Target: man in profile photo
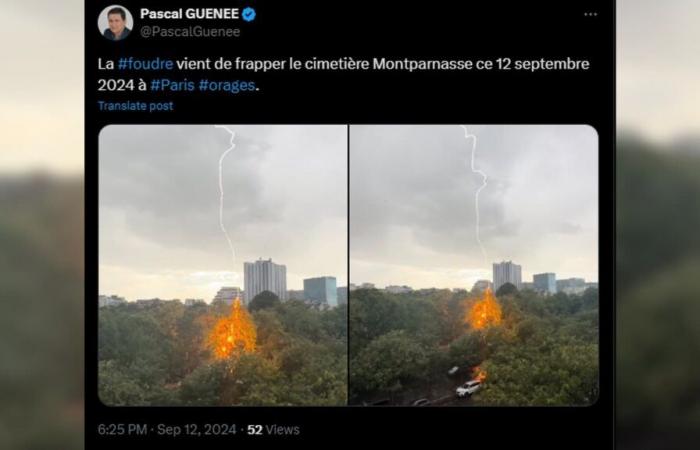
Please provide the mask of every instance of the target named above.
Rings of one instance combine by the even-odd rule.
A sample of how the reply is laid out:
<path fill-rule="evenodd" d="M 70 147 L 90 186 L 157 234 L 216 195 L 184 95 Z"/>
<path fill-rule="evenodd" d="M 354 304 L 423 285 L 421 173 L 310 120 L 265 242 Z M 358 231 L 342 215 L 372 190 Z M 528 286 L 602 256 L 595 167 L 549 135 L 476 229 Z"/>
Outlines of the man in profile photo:
<path fill-rule="evenodd" d="M 131 30 L 126 27 L 126 11 L 120 7 L 114 7 L 108 11 L 108 28 L 103 32 L 103 36 L 108 39 L 115 41 L 121 40 L 127 37 Z"/>

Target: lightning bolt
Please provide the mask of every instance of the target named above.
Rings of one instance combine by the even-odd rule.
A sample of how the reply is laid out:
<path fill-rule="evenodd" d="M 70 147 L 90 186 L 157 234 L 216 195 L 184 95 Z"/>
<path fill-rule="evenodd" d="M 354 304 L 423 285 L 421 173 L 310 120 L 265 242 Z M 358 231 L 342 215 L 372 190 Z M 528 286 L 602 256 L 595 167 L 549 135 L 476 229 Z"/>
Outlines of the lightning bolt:
<path fill-rule="evenodd" d="M 223 218 L 224 206 L 223 168 L 223 162 L 225 158 L 235 147 L 235 132 L 234 132 L 226 126 L 222 125 L 215 125 L 215 128 L 221 128 L 226 130 L 230 135 L 230 147 L 222 153 L 219 159 L 218 168 L 218 179 L 220 195 L 219 206 L 219 221 L 220 227 L 225 236 L 229 246 L 231 253 L 233 263 L 235 264 L 235 250 L 231 239 L 225 227 Z"/>
<path fill-rule="evenodd" d="M 488 258 L 480 237 L 480 218 L 479 199 L 479 195 L 481 192 L 487 185 L 488 176 L 482 171 L 475 167 L 475 157 L 477 141 L 477 137 L 474 135 L 469 133 L 466 125 L 459 125 L 463 128 L 465 140 L 469 141 L 471 137 L 472 146 L 471 147 L 471 163 L 470 167 L 472 172 L 478 174 L 482 177 L 482 184 L 475 193 L 475 213 L 476 217 L 475 236 L 484 258 L 485 263 L 488 265 Z"/>

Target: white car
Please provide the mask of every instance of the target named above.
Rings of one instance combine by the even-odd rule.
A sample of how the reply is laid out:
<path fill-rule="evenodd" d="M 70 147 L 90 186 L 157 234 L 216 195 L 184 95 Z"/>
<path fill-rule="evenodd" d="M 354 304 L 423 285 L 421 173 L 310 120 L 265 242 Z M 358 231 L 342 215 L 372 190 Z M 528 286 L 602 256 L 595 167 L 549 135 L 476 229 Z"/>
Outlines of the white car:
<path fill-rule="evenodd" d="M 478 380 L 472 380 L 465 383 L 461 386 L 456 389 L 456 393 L 458 397 L 470 396 L 481 389 L 482 385 L 482 382 Z"/>

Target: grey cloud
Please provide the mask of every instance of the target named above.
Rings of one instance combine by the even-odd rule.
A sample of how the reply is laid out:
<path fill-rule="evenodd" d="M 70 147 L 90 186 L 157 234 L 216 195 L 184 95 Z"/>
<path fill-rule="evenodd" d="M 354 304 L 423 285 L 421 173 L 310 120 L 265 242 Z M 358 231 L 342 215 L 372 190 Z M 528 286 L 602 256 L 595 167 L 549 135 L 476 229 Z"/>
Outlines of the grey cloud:
<path fill-rule="evenodd" d="M 582 231 L 581 225 L 575 223 L 565 222 L 555 223 L 552 229 L 556 232 L 566 234 L 574 234 L 578 233 Z"/>
<path fill-rule="evenodd" d="M 289 272 L 301 275 L 333 274 L 342 278 L 346 271 L 347 161 L 346 127 L 341 126 L 298 126 L 230 125 L 236 133 L 235 147 L 223 161 L 224 199 L 224 223 L 234 242 L 237 254 L 236 268 L 231 266 L 230 253 L 219 225 L 218 160 L 229 146 L 230 136 L 225 130 L 208 126 L 108 126 L 99 135 L 100 255 L 102 264 L 145 268 L 151 270 L 169 268 L 195 272 L 205 270 L 242 270 L 242 261 L 260 257 L 272 257 L 275 261 L 287 264 Z"/>
<path fill-rule="evenodd" d="M 128 212 L 127 219 L 130 229 L 146 238 L 173 244 L 193 235 L 207 236 L 212 234 L 212 228 L 218 228 L 219 191 L 218 186 L 218 158 L 229 145 L 229 135 L 223 130 L 216 129 L 212 126 L 112 126 L 104 129 L 100 136 L 100 207 L 121 209 Z M 266 180 L 260 166 L 269 149 L 269 144 L 239 135 L 235 148 L 224 160 L 225 219 L 234 234 L 249 222 L 278 222 L 282 220 L 280 199 L 263 199 L 261 195 Z"/>
<path fill-rule="evenodd" d="M 378 264 L 413 266 L 417 272 L 456 265 L 455 271 L 485 266 L 476 239 L 475 191 L 481 186 L 482 178 L 471 171 L 471 146 L 464 138 L 462 129 L 456 125 L 435 126 L 351 126 L 351 258 Z M 478 136 L 474 167 L 488 174 L 488 181 L 479 198 L 480 236 L 491 258 L 518 258 L 532 261 L 530 268 L 540 265 L 532 248 L 542 248 L 541 254 L 547 253 L 554 233 L 571 233 L 586 230 L 596 233 L 597 183 L 597 135 L 588 126 L 468 126 L 469 132 Z M 389 283 L 411 283 L 411 280 L 383 280 Z M 382 278 L 380 274 L 371 274 L 376 281 Z M 598 262 L 592 261 L 592 272 Z M 370 274 L 357 274 L 369 278 Z"/>

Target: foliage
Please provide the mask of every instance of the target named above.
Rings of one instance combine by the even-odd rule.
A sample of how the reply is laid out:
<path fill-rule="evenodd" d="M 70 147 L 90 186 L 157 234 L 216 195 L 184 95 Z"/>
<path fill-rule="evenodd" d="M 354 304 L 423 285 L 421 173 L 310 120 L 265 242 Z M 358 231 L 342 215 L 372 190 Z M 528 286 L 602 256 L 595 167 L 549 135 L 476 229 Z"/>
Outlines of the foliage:
<path fill-rule="evenodd" d="M 518 291 L 517 287 L 513 284 L 508 282 L 506 282 L 497 289 L 496 294 L 499 298 L 500 297 L 508 295 L 515 295 Z"/>
<path fill-rule="evenodd" d="M 617 385 L 619 396 L 626 401 L 618 406 L 618 416 L 625 425 L 635 424 L 647 432 L 671 421 L 675 429 L 696 430 L 700 420 L 700 393 L 697 382 L 700 377 L 700 366 L 698 356 L 700 352 L 700 301 L 700 285 L 695 281 L 700 270 L 700 262 L 692 261 L 653 277 L 645 285 L 627 293 L 618 312 L 621 316 L 635 318 L 619 325 L 617 337 L 618 347 L 626 353 L 617 365 L 620 377 Z"/>
<path fill-rule="evenodd" d="M 249 309 L 251 312 L 262 309 L 271 308 L 280 304 L 280 300 L 278 296 L 272 292 L 265 290 L 254 297 L 250 302 Z"/>
<path fill-rule="evenodd" d="M 389 392 L 401 390 L 405 384 L 423 378 L 429 369 L 430 356 L 428 348 L 414 339 L 405 330 L 388 332 L 373 341 L 353 360 L 352 371 L 352 388 L 358 392 L 369 391 L 385 391 Z"/>
<path fill-rule="evenodd" d="M 250 315 L 258 333 L 255 351 L 248 353 L 235 353 L 227 358 L 215 360 L 206 338 L 216 324 L 226 313 L 217 305 L 197 305 L 185 307 L 177 302 L 164 302 L 146 307 L 130 304 L 101 308 L 99 334 L 99 392 L 101 400 L 108 405 L 185 405 L 192 406 L 221 405 L 344 405 L 347 397 L 347 309 L 342 307 L 321 311 L 304 303 L 291 301 L 283 303 L 276 302 L 257 309 Z"/>
<path fill-rule="evenodd" d="M 455 387 L 473 376 L 477 367 L 487 375 L 484 389 L 473 397 L 474 403 L 489 405 L 588 405 L 596 400 L 598 386 L 598 290 L 590 289 L 581 295 L 558 294 L 546 297 L 533 291 L 508 291 L 497 299 L 503 319 L 478 330 L 465 323 L 473 306 L 483 303 L 482 294 L 450 294 L 446 291 L 437 291 L 428 295 L 396 294 L 360 289 L 350 293 L 350 403 L 363 403 L 386 397 L 398 402 L 429 396 L 430 392 L 440 392 L 442 396 L 454 395 Z M 456 366 L 460 371 L 449 375 L 448 370 Z"/>
<path fill-rule="evenodd" d="M 488 375 L 483 391 L 474 398 L 477 404 L 509 406 L 589 405 L 594 402 L 597 396 L 598 382 L 598 351 L 597 344 L 586 344 L 559 337 L 553 338 L 547 337 L 542 340 L 531 340 L 529 344 L 506 346 L 494 354 L 480 366 Z"/>

